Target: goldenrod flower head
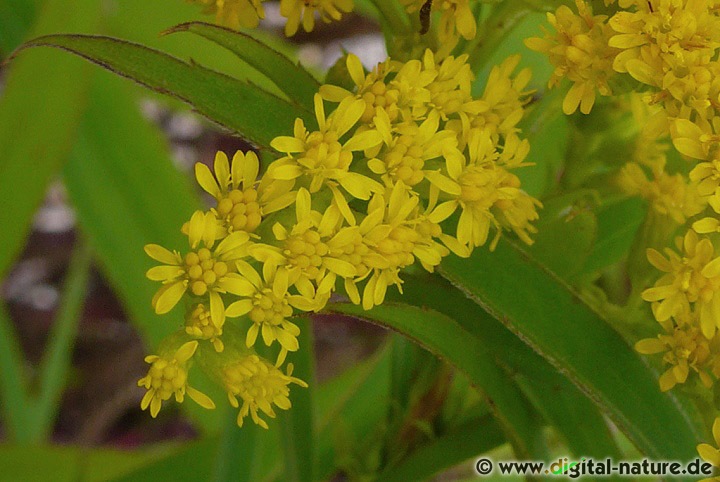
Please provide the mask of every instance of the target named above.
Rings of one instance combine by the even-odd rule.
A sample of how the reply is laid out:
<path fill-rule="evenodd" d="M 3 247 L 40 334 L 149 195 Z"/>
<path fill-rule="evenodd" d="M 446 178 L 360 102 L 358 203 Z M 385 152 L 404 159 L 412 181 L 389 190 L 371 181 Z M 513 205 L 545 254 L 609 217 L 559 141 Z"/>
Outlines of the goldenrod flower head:
<path fill-rule="evenodd" d="M 699 323 L 703 334 L 709 339 L 713 337 L 720 322 L 720 296 L 716 296 L 720 287 L 720 257 L 714 257 L 714 248 L 710 240 L 706 238 L 700 239 L 693 230 L 689 230 L 683 238 L 678 238 L 676 243 L 683 256 L 668 248 L 665 249 L 666 257 L 654 249 L 647 249 L 648 261 L 665 274 L 655 282 L 654 287 L 645 290 L 641 295 L 644 300 L 652 302 L 660 302 L 653 314 L 660 323 L 678 314 L 691 311 L 691 303 L 699 314 Z"/>
<path fill-rule="evenodd" d="M 618 182 L 625 192 L 631 195 L 638 195 L 650 202 L 654 210 L 664 216 L 669 216 L 676 224 L 684 224 L 687 219 L 701 212 L 705 205 L 699 195 L 697 184 L 689 181 L 681 174 L 670 175 L 663 170 L 658 170 L 653 173 L 654 178 L 650 181 L 640 165 L 634 162 L 629 162 L 621 169 Z"/>
<path fill-rule="evenodd" d="M 628 72 L 642 82 L 653 76 L 660 80 L 666 72 L 694 64 L 707 63 L 720 45 L 720 20 L 707 2 L 694 0 L 650 0 L 646 2 L 637 2 L 635 11 L 618 12 L 610 19 L 609 24 L 617 33 L 609 41 L 608 45 L 625 50 L 615 58 L 614 67 L 618 72 Z"/>
<path fill-rule="evenodd" d="M 203 241 L 204 246 L 200 247 L 191 241 L 196 247 L 182 256 L 176 251 L 172 252 L 159 245 L 151 244 L 145 246 L 145 251 L 149 257 L 164 264 L 151 268 L 146 275 L 150 280 L 163 282 L 163 285 L 153 298 L 152 303 L 156 313 L 161 314 L 169 312 L 189 289 L 191 294 L 197 297 L 208 297 L 213 320 L 218 327 L 224 322 L 224 305 L 220 293 L 239 294 L 239 275 L 235 273 L 233 261 L 246 256 L 246 244 L 249 239 L 248 233 L 238 231 L 226 237 L 213 249 L 207 248 L 214 243 Z M 189 228 L 190 233 L 201 232 L 204 230 L 194 226 L 207 227 L 206 216 L 201 213 L 196 213 L 191 220 Z"/>
<path fill-rule="evenodd" d="M 671 389 L 677 384 L 682 384 L 686 382 L 691 369 L 698 374 L 701 381 L 708 388 L 714 383 L 707 369 L 711 361 L 711 351 L 710 342 L 697 326 L 685 324 L 681 326 L 674 326 L 668 321 L 662 323 L 666 333 L 660 334 L 655 338 L 644 339 L 637 342 L 634 347 L 639 353 L 647 355 L 664 353 L 663 360 L 665 364 L 670 366 L 661 376 L 659 380 L 661 391 L 667 391 Z"/>
<path fill-rule="evenodd" d="M 460 243 L 471 248 L 481 246 L 486 243 L 491 225 L 498 231 L 491 245 L 492 250 L 499 239 L 502 227 L 499 216 L 527 244 L 533 243 L 527 232 L 536 232 L 530 223 L 538 218 L 536 208 L 542 206 L 539 202 L 520 189 L 520 180 L 506 169 L 521 166 L 529 148 L 528 143 L 515 138 L 506 144 L 502 154 L 498 154 L 488 131 L 473 130 L 469 135 L 468 158 L 457 150 L 446 155 L 448 177 L 440 172 L 427 173 L 426 176 L 433 185 L 452 199 L 437 206 L 428 217 L 435 222 L 440 222 L 449 217 L 458 207 L 462 210 L 457 227 L 457 238 Z"/>
<path fill-rule="evenodd" d="M 186 312 L 185 319 L 185 332 L 190 336 L 204 340 L 209 340 L 217 352 L 222 352 L 225 347 L 220 337 L 223 331 L 222 326 L 218 326 L 213 322 L 210 311 L 201 303 L 190 306 Z"/>
<path fill-rule="evenodd" d="M 499 65 L 493 67 L 488 78 L 484 92 L 480 99 L 480 108 L 470 120 L 470 127 L 490 129 L 505 137 L 518 132 L 517 125 L 524 115 L 524 106 L 529 102 L 532 91 L 525 90 L 532 74 L 530 68 L 525 68 L 516 73 L 514 73 L 521 59 L 519 55 L 511 55 Z"/>
<path fill-rule="evenodd" d="M 348 13 L 352 11 L 354 7 L 353 0 L 281 0 L 280 5 L 280 14 L 288 19 L 285 28 L 285 34 L 289 37 L 295 35 L 301 23 L 305 32 L 310 32 L 314 29 L 315 23 L 315 17 L 317 13 L 323 22 L 328 23 L 334 20 L 337 21 L 341 19 L 343 13 Z"/>
<path fill-rule="evenodd" d="M 434 109 L 440 114 L 442 119 L 446 120 L 453 114 L 461 112 L 472 100 L 471 91 L 471 86 L 475 77 L 467 63 L 468 54 L 464 54 L 458 57 L 448 56 L 438 63 L 433 52 L 427 48 L 423 57 L 423 69 L 434 76 L 434 80 L 426 87 L 431 96 L 430 107 Z"/>
<path fill-rule="evenodd" d="M 263 178 L 258 185 L 257 181 L 259 167 L 259 161 L 256 154 L 249 150 L 246 154 L 238 150 L 234 155 L 231 166 L 225 153 L 220 151 L 216 155 L 214 165 L 214 175 L 206 165 L 198 162 L 195 167 L 196 178 L 201 187 L 216 199 L 217 205 L 212 211 L 227 232 L 242 231 L 253 233 L 260 224 L 264 215 L 283 209 L 294 201 L 294 193 L 291 192 L 292 181 L 280 181 L 270 182 L 269 178 Z"/>
<path fill-rule="evenodd" d="M 253 346 L 260 332 L 265 343 L 268 347 L 276 340 L 280 343 L 282 350 L 281 360 L 288 351 L 296 351 L 299 347 L 297 337 L 300 332 L 299 328 L 289 320 L 293 313 L 293 307 L 306 311 L 318 310 L 322 307 L 313 290 L 299 295 L 293 295 L 289 293 L 289 276 L 287 270 L 278 268 L 274 263 L 264 263 L 263 268 L 263 277 L 247 262 L 239 260 L 235 263 L 241 276 L 238 282 L 239 289 L 237 294 L 244 298 L 229 305 L 226 311 L 226 315 L 231 318 L 247 315 L 253 323 L 247 331 L 246 342 L 247 347 Z"/>
<path fill-rule="evenodd" d="M 262 4 L 263 0 L 190 0 L 196 3 L 207 5 L 206 12 L 215 14 L 217 23 L 236 29 L 241 27 L 246 28 L 256 28 L 260 20 L 266 16 Z"/>
<path fill-rule="evenodd" d="M 274 365 L 256 355 L 249 355 L 223 368 L 222 377 L 231 405 L 236 408 L 240 408 L 237 418 L 237 425 L 242 427 L 245 417 L 249 414 L 254 423 L 266 429 L 268 428 L 267 423 L 259 416 L 258 411 L 262 411 L 267 417 L 276 418 L 273 405 L 283 410 L 291 409 L 291 403 L 289 399 L 289 384 L 293 383 L 303 387 L 309 386 L 302 380 L 292 376 L 293 367 L 290 363 L 285 374 Z M 242 407 L 238 401 L 238 397 L 242 400 Z"/>
<path fill-rule="evenodd" d="M 362 303 L 366 310 L 383 302 L 388 286 L 395 285 L 401 290 L 400 269 L 414 264 L 416 257 L 420 258 L 424 267 L 430 271 L 441 262 L 442 257 L 450 253 L 446 248 L 432 239 L 433 234 L 438 236 L 442 233 L 438 225 L 426 224 L 428 220 L 418 218 L 419 198 L 410 192 L 400 180 L 391 188 L 387 188 L 386 195 L 378 194 L 373 197 L 368 206 L 368 215 L 361 225 L 361 231 L 364 235 L 364 241 L 375 255 L 365 259 L 371 272 L 364 289 Z M 353 301 L 359 302 L 356 289 L 351 288 Z M 424 229 L 418 230 L 416 225 L 423 221 Z"/>
<path fill-rule="evenodd" d="M 439 114 L 435 111 L 430 112 L 427 117 L 419 126 L 413 122 L 401 124 L 394 130 L 390 123 L 390 119 L 383 109 L 378 108 L 375 124 L 376 128 L 383 138 L 383 147 L 376 157 L 368 161 L 368 165 L 372 172 L 380 176 L 387 187 L 391 187 L 398 181 L 411 188 L 424 180 L 425 161 L 439 157 L 445 149 L 454 148 L 457 144 L 455 132 L 448 130 L 438 131 L 440 120 Z"/>
<path fill-rule="evenodd" d="M 555 33 L 545 32 L 545 38 L 529 38 L 524 43 L 530 49 L 547 54 L 551 63 L 555 68 L 547 86 L 553 87 L 565 77 L 573 83 L 563 102 L 563 113 L 572 114 L 579 108 L 582 113 L 589 114 L 596 99 L 596 91 L 605 96 L 612 95 L 609 82 L 614 73 L 612 68 L 613 62 L 619 50 L 609 45 L 608 42 L 613 32 L 606 21 L 607 17 L 603 15 L 593 15 L 591 7 L 584 0 L 576 0 L 577 14 L 565 5 L 560 6 L 554 14 L 547 13 L 548 22 L 553 26 Z"/>
<path fill-rule="evenodd" d="M 140 403 L 143 411 L 149 407 L 152 418 L 156 417 L 164 401 L 168 400 L 173 394 L 177 403 L 182 403 L 186 394 L 203 408 L 214 409 L 215 405 L 210 398 L 187 384 L 188 362 L 195 352 L 198 346 L 198 341 L 188 341 L 174 351 L 170 350 L 166 354 L 146 356 L 145 361 L 151 365 L 147 375 L 138 381 L 138 385 L 148 390 Z"/>
<path fill-rule="evenodd" d="M 715 444 L 715 446 L 705 443 L 697 445 L 697 451 L 701 458 L 710 463 L 715 467 L 720 467 L 720 449 L 716 448 L 716 446 L 720 446 L 720 417 L 717 417 L 713 423 L 712 432 Z M 716 478 L 712 478 L 706 479 L 700 482 L 712 481 L 716 480 Z"/>
<path fill-rule="evenodd" d="M 428 104 L 431 99 L 430 93 L 426 87 L 436 78 L 437 72 L 424 70 L 420 61 L 412 60 L 402 64 L 389 59 L 378 64 L 370 73 L 366 74 L 360 60 L 354 54 L 348 54 L 346 61 L 346 66 L 349 74 L 355 85 L 354 93 L 333 85 L 322 85 L 319 92 L 326 101 L 339 102 L 348 97 L 353 97 L 365 101 L 365 110 L 360 118 L 360 125 L 374 126 L 374 119 L 378 113 L 378 109 L 382 108 L 390 119 L 391 125 L 408 119 L 415 120 L 423 118 L 428 109 Z"/>
<path fill-rule="evenodd" d="M 371 193 L 381 189 L 381 185 L 376 181 L 359 173 L 350 171 L 350 166 L 353 161 L 353 151 L 361 151 L 372 148 L 380 144 L 382 140 L 379 133 L 372 129 L 354 133 L 348 140 L 341 144 L 340 139 L 354 127 L 365 110 L 365 101 L 348 97 L 343 100 L 332 114 L 326 118 L 322 97 L 316 93 L 315 100 L 315 111 L 319 127 L 318 131 L 308 132 L 301 119 L 296 119 L 294 137 L 284 136 L 276 137 L 270 145 L 275 149 L 288 155 L 274 162 L 269 166 L 266 176 L 276 180 L 302 180 L 310 193 L 318 192 L 322 186 L 328 186 L 335 194 L 334 200 L 340 203 L 341 213 L 349 213 L 345 199 L 337 188 L 338 184 L 356 199 L 368 199 Z"/>
<path fill-rule="evenodd" d="M 302 187 L 298 192 L 296 204 L 296 222 L 289 231 L 280 222 L 273 225 L 273 233 L 281 245 L 279 262 L 289 274 L 291 284 L 307 287 L 302 291 L 311 293 L 312 289 L 308 284 L 313 283 L 318 294 L 326 295 L 334 290 L 337 277 L 351 278 L 357 275 L 356 268 L 350 263 L 339 258 L 338 255 L 344 253 L 345 247 L 354 237 L 357 227 L 341 227 L 343 220 L 339 209 L 334 205 L 329 206 L 323 214 L 312 209 L 311 195 Z M 270 253 L 266 262 L 274 262 Z M 254 255 L 260 254 L 255 250 Z"/>

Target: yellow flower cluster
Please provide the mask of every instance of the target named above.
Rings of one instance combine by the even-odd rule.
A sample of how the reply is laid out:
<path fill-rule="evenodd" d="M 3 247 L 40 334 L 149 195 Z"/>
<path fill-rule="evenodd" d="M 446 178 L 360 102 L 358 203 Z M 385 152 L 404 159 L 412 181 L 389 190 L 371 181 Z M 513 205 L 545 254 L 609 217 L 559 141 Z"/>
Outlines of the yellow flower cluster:
<path fill-rule="evenodd" d="M 341 20 L 343 13 L 350 13 L 354 8 L 353 0 L 280 0 L 280 14 L 287 19 L 285 33 L 288 37 L 296 34 L 301 25 L 306 32 L 311 32 L 314 28 L 316 20 L 316 14 L 324 23 Z M 260 20 L 266 18 L 262 3 L 267 0 L 191 0 L 190 1 L 206 5 L 205 13 L 215 14 L 217 23 L 234 29 L 241 28 L 256 28 Z"/>
<path fill-rule="evenodd" d="M 147 254 L 162 265 L 151 268 L 146 276 L 163 284 L 151 303 L 158 314 L 167 313 L 184 299 L 185 328 L 163 342 L 159 355 L 147 358 L 151 370 L 139 383 L 148 389 L 142 408 L 150 407 L 153 417 L 172 394 L 181 402 L 185 391 L 203 407 L 212 408 L 212 401 L 187 385 L 188 368 L 193 360 L 226 390 L 231 405 L 239 409 L 238 424 L 249 414 L 255 423 L 267 428 L 258 411 L 274 418 L 273 407 L 290 408 L 288 384 L 307 385 L 293 376 L 291 364 L 284 374 L 280 369 L 288 353 L 298 351 L 300 330 L 291 318 L 300 312 L 320 311 L 336 291 L 368 310 L 384 301 L 388 287 L 402 287 L 401 270 L 417 263 L 430 272 L 451 252 L 466 257 L 493 234 L 492 248 L 503 230 L 511 230 L 528 244 L 540 203 L 522 190 L 514 169 L 522 167 L 530 146 L 520 138 L 517 125 L 523 114 L 529 72 L 513 73 L 520 59 L 513 56 L 492 71 L 483 97 L 474 100 L 469 90 L 473 79 L 465 56 L 438 61 L 430 50 L 422 59 L 401 63 L 388 60 L 367 74 L 354 54 L 347 57 L 347 68 L 355 85 L 350 90 L 326 84 L 315 97 L 316 126 L 297 118 L 292 136 L 277 136 L 270 144 L 283 156 L 270 163 L 262 177 L 256 154 L 237 152 L 231 162 L 223 152 L 217 153 L 212 171 L 201 163 L 194 169 L 198 183 L 215 201 L 211 209 L 194 213 L 182 230 L 188 237 L 188 250 L 182 254 L 153 244 L 144 247 Z M 259 336 L 265 345 L 279 349 L 274 365 L 254 351 Z"/>

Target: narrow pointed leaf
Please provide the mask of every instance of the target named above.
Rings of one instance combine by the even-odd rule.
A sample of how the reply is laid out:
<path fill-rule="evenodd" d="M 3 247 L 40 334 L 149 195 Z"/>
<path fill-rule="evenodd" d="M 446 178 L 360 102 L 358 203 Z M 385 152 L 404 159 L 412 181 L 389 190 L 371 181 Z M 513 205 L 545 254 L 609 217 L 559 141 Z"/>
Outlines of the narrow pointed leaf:
<path fill-rule="evenodd" d="M 158 92 L 172 96 L 190 104 L 201 114 L 247 139 L 261 146 L 269 147 L 271 140 L 276 136 L 290 131 L 296 117 L 313 118 L 308 112 L 252 84 L 238 80 L 191 62 L 186 62 L 156 50 L 150 49 L 141 45 L 109 37 L 84 35 L 49 35 L 26 42 L 21 48 L 44 46 L 60 48 L 76 54 L 120 75 L 129 78 Z"/>
<path fill-rule="evenodd" d="M 391 295 L 391 299 L 402 300 L 408 303 L 437 310 L 453 319 L 470 333 L 493 354 L 498 363 L 518 385 L 538 410 L 565 440 L 568 447 L 574 455 L 601 458 L 609 456 L 616 457 L 620 455 L 605 420 L 591 400 L 546 360 L 521 341 L 501 323 L 486 312 L 463 293 L 437 274 L 422 273 L 417 275 L 404 277 L 404 294 Z M 435 296 L 427 296 L 426 292 L 432 292 Z"/>
<path fill-rule="evenodd" d="M 0 211 L 0 232 L 4 233 L 0 252 L 0 278 L 4 276 L 13 260 L 22 248 L 31 225 L 31 218 L 45 195 L 47 185 L 56 175 L 69 155 L 83 111 L 89 82 L 89 69 L 75 59 L 54 57 L 47 52 L 33 52 L 12 62 L 9 66 L 3 92 L 0 98 L 0 196 L 8 205 Z M 59 30 L 83 30 L 95 28 L 99 15 L 98 2 L 89 0 L 61 1 L 49 1 L 32 32 L 36 35 Z"/>
<path fill-rule="evenodd" d="M 250 35 L 235 31 L 219 26 L 201 22 L 189 22 L 174 27 L 166 33 L 171 33 L 187 31 L 194 33 L 230 50 L 238 57 L 263 74 L 285 93 L 288 98 L 309 111 L 313 110 L 313 96 L 318 91 L 320 84 L 302 65 L 294 62 L 283 54 Z"/>
<path fill-rule="evenodd" d="M 681 402 L 671 394 L 660 393 L 656 376 L 623 339 L 567 286 L 508 240 L 502 239 L 494 252 L 478 248 L 470 260 L 448 257 L 443 264 L 441 273 L 487 310 L 564 373 L 597 404 L 643 453 L 656 459 L 688 460 L 696 456 L 695 446 L 702 438 L 702 431 L 677 407 Z"/>

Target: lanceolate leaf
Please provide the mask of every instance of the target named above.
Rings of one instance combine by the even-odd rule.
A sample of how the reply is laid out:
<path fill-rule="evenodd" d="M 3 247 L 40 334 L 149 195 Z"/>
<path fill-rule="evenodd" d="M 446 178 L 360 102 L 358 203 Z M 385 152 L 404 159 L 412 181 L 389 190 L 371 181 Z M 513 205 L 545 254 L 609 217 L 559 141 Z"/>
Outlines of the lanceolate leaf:
<path fill-rule="evenodd" d="M 441 273 L 484 307 L 565 374 L 599 406 L 643 453 L 657 459 L 688 460 L 696 456 L 695 445 L 702 439 L 701 432 L 678 408 L 679 401 L 659 391 L 656 376 L 622 338 L 597 313 L 592 310 L 561 281 L 504 238 L 493 252 L 478 248 L 469 260 L 449 257 L 444 261 Z"/>
<path fill-rule="evenodd" d="M 437 310 L 450 317 L 477 338 L 478 342 L 488 349 L 498 363 L 519 386 L 549 423 L 564 437 L 568 447 L 574 455 L 599 458 L 609 456 L 618 457 L 619 453 L 603 417 L 593 403 L 574 385 L 543 358 L 520 340 L 504 326 L 442 277 L 436 274 L 424 273 L 405 277 L 402 295 L 389 292 L 393 299 L 403 299 L 408 303 Z M 428 291 L 435 295 L 426 296 Z"/>
<path fill-rule="evenodd" d="M 257 86 L 230 77 L 191 62 L 186 62 L 161 52 L 136 44 L 104 36 L 74 35 L 49 35 L 26 42 L 21 48 L 44 46 L 57 47 L 74 53 L 118 74 L 132 79 L 156 91 L 178 98 L 193 106 L 197 111 L 225 127 L 262 146 L 269 147 L 270 142 L 275 136 L 290 132 L 296 117 L 303 117 L 312 122 L 312 115 L 303 109 L 269 93 Z"/>
<path fill-rule="evenodd" d="M 241 59 L 263 74 L 282 90 L 288 98 L 308 110 L 313 110 L 313 96 L 318 91 L 320 84 L 307 70 L 276 50 L 249 35 L 218 26 L 201 22 L 190 22 L 173 27 L 168 33 L 187 31 L 197 34 L 228 49 Z"/>
<path fill-rule="evenodd" d="M 397 303 L 387 302 L 369 311 L 365 311 L 360 307 L 350 304 L 335 304 L 327 306 L 329 310 L 367 320 L 389 327 L 405 335 L 452 365 L 467 376 L 473 384 L 487 396 L 490 404 L 520 457 L 540 457 L 545 455 L 537 452 L 537 442 L 540 436 L 539 426 L 531 408 L 524 396 L 513 382 L 498 368 L 490 355 L 474 337 L 451 319 L 435 311 Z"/>
<path fill-rule="evenodd" d="M 4 275 L 23 245 L 30 226 L 31 217 L 44 196 L 48 182 L 56 175 L 69 154 L 83 112 L 89 81 L 89 70 L 74 59 L 65 58 L 55 59 L 46 52 L 35 52 L 16 60 L 9 66 L 4 90 L 0 98 L 0 198 L 10 205 L 0 210 L 0 230 L 4 239 L 0 251 L 0 279 Z M 98 3 L 93 0 L 49 1 L 32 32 L 36 35 L 59 30 L 82 30 L 95 28 L 99 15 Z"/>

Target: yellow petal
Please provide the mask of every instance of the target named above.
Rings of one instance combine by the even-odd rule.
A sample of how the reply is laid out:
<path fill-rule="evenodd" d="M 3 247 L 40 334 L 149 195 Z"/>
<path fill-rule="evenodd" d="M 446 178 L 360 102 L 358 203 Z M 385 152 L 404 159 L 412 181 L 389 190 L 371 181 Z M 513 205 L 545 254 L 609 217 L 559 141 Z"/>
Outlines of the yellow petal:
<path fill-rule="evenodd" d="M 170 311 L 179 301 L 186 291 L 187 287 L 187 282 L 183 281 L 178 281 L 173 283 L 165 285 L 159 290 L 154 301 L 154 307 L 157 314 L 164 314 Z"/>

